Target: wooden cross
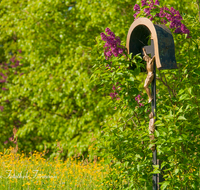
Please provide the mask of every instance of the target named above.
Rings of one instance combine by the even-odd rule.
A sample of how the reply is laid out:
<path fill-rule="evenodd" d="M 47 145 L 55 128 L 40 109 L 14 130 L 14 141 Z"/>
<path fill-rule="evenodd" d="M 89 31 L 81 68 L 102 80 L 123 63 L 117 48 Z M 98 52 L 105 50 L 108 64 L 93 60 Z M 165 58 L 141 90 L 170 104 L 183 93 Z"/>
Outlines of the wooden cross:
<path fill-rule="evenodd" d="M 132 53 L 134 55 L 133 56 L 140 53 L 143 55 L 142 48 L 144 48 L 145 49 L 147 54 L 151 54 L 151 59 L 155 54 L 155 62 L 153 71 L 154 75 L 153 82 L 152 80 L 151 87 L 151 91 L 153 99 L 151 102 L 152 112 L 153 112 L 153 116 L 156 117 L 156 66 L 158 70 L 159 69 L 176 69 L 177 67 L 175 56 L 174 44 L 173 37 L 169 29 L 164 25 L 154 25 L 149 19 L 145 18 L 137 18 L 132 24 L 128 32 L 126 46 L 128 50 L 128 53 Z M 155 190 L 159 189 L 158 181 L 159 182 L 160 182 L 164 180 L 161 175 L 153 174 L 153 190 Z M 153 153 L 153 165 L 160 165 L 159 160 L 157 160 L 157 152 L 156 147 Z M 151 36 L 151 45 L 147 46 L 148 44 L 148 37 Z"/>
<path fill-rule="evenodd" d="M 154 118 L 155 116 L 156 117 L 156 70 L 156 64 L 154 64 L 154 78 L 151 84 L 151 91 L 153 99 L 151 103 L 151 108 Z M 151 45 L 147 46 L 144 46 L 144 50 L 145 49 L 147 54 L 151 54 L 151 58 L 152 57 L 155 55 L 154 48 L 154 43 L 152 38 L 151 40 Z M 157 190 L 159 188 L 158 185 L 158 180 L 160 183 L 159 176 L 160 175 L 154 174 L 153 174 L 153 190 Z M 157 165 L 157 150 L 155 145 L 155 150 L 153 152 L 153 165 Z M 156 122 L 156 118 L 154 119 Z"/>

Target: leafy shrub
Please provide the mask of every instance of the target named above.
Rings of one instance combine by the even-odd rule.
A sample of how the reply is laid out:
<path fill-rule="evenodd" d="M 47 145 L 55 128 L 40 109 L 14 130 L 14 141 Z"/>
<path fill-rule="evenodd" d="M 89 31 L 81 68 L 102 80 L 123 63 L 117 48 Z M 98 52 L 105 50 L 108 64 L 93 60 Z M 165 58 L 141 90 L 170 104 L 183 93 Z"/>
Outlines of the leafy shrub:
<path fill-rule="evenodd" d="M 139 55 L 135 56 L 132 60 L 127 60 L 128 56 L 118 55 L 106 53 L 113 50 L 106 49 L 105 54 L 100 55 L 95 66 L 94 76 L 93 79 L 99 81 L 99 88 L 104 91 L 108 98 L 109 105 L 115 110 L 115 114 L 107 119 L 102 124 L 102 135 L 100 140 L 97 144 L 102 156 L 106 157 L 111 166 L 110 174 L 105 180 L 105 187 L 108 189 L 152 189 L 152 173 L 160 173 L 164 177 L 165 181 L 161 183 L 161 189 L 194 189 L 198 189 L 200 184 L 199 159 L 199 134 L 200 130 L 199 109 L 199 103 L 200 99 L 198 91 L 199 85 L 199 43 L 198 30 L 199 24 L 197 16 L 185 15 L 182 8 L 176 15 L 181 22 L 176 26 L 172 27 L 170 22 L 166 22 L 167 26 L 171 28 L 173 34 L 176 50 L 176 58 L 178 69 L 158 71 L 156 75 L 157 83 L 157 119 L 156 123 L 157 129 L 155 133 L 158 157 L 162 161 L 161 168 L 157 165 L 152 171 L 152 153 L 150 149 L 152 145 L 149 138 L 148 125 L 149 121 L 148 117 L 148 111 L 151 107 L 147 103 L 147 97 L 143 88 L 144 74 L 140 72 L 142 65 L 141 59 Z M 151 20 L 156 22 L 163 21 L 163 17 L 157 18 L 159 11 L 164 10 L 157 4 L 155 10 L 152 9 L 154 16 Z M 102 52 L 104 48 L 108 48 L 99 40 L 96 48 L 98 52 Z M 135 16 L 147 16 L 152 17 L 151 12 L 147 13 L 142 11 Z M 144 106 L 138 105 L 138 94 L 142 95 Z M 134 71 L 128 69 L 129 65 L 133 63 L 137 65 Z M 116 84 L 120 87 L 114 92 L 112 92 L 113 88 Z M 142 9 L 150 8 L 143 4 Z M 133 9 L 139 11 L 139 5 Z M 175 9 L 166 10 L 173 12 Z M 101 35 L 104 42 L 105 36 Z M 109 37 L 108 28 L 106 31 Z"/>

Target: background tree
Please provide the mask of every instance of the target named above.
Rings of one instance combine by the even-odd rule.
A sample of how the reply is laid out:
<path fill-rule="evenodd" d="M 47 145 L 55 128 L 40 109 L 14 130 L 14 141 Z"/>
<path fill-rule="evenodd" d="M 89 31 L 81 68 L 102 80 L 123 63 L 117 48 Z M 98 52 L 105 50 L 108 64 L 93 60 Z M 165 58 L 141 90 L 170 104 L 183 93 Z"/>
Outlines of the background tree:
<path fill-rule="evenodd" d="M 125 43 L 128 30 L 134 19 L 133 14 L 133 7 L 135 3 L 140 3 L 140 1 L 90 1 L 86 0 L 74 1 L 63 1 L 41 0 L 29 1 L 23 0 L 19 1 L 11 0 L 9 2 L 2 0 L 0 4 L 1 14 L 0 24 L 1 66 L 0 116 L 1 128 L 1 148 L 8 146 L 13 142 L 13 127 L 17 128 L 17 142 L 19 147 L 25 151 L 38 150 L 43 150 L 44 146 L 51 151 L 48 154 L 54 156 L 59 149 L 61 156 L 70 156 L 76 153 L 87 151 L 87 149 L 94 139 L 98 137 L 102 121 L 116 113 L 115 109 L 109 105 L 107 99 L 110 94 L 98 91 L 101 85 L 90 83 L 90 78 L 93 72 L 92 68 L 100 52 L 93 50 L 96 43 L 96 37 L 108 27 L 112 29 L 122 40 Z M 178 57 L 178 63 L 181 69 L 175 72 L 182 72 L 178 75 L 180 83 L 179 87 L 174 86 L 174 89 L 170 91 L 171 86 L 166 83 L 164 78 L 159 78 L 168 85 L 160 85 L 160 105 L 170 105 L 167 109 L 169 112 L 172 106 L 169 102 L 173 96 L 169 100 L 168 93 L 180 93 L 184 94 L 182 101 L 190 101 L 192 111 L 184 118 L 189 118 L 197 123 L 191 126 L 198 126 L 197 118 L 200 116 L 193 113 L 198 113 L 199 105 L 199 98 L 197 93 L 199 72 L 198 67 L 199 60 L 198 13 L 197 5 L 195 1 L 189 2 L 185 0 L 178 2 L 164 0 L 159 3 L 172 6 L 180 11 L 186 24 L 192 32 L 193 38 L 187 41 L 183 40 L 181 45 L 177 47 L 176 53 Z M 167 80 L 173 81 L 177 82 L 176 73 L 167 73 Z M 193 85 L 192 90 L 185 94 L 186 90 Z M 163 114 L 166 114 L 166 108 L 162 106 Z M 138 80 L 142 80 L 142 75 L 138 77 Z M 174 74 L 175 78 L 171 78 Z M 191 95 L 193 99 L 189 98 Z"/>

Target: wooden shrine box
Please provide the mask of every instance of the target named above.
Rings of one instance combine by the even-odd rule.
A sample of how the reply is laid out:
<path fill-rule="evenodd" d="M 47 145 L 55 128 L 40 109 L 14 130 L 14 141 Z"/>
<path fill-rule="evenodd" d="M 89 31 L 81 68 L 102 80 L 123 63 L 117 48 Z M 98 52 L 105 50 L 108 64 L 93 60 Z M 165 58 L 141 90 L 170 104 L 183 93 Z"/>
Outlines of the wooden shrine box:
<path fill-rule="evenodd" d="M 126 46 L 128 50 L 128 53 L 132 53 L 134 55 L 141 53 L 141 55 L 143 55 L 142 48 L 144 47 L 146 50 L 147 54 L 151 54 L 151 56 L 155 55 L 155 59 L 156 65 L 159 70 L 162 69 L 162 70 L 167 69 L 176 69 L 177 67 L 175 56 L 175 52 L 174 43 L 173 37 L 169 29 L 164 25 L 156 24 L 154 25 L 149 19 L 145 18 L 137 18 L 132 24 L 128 32 Z M 151 45 L 148 46 L 148 41 L 151 37 Z"/>

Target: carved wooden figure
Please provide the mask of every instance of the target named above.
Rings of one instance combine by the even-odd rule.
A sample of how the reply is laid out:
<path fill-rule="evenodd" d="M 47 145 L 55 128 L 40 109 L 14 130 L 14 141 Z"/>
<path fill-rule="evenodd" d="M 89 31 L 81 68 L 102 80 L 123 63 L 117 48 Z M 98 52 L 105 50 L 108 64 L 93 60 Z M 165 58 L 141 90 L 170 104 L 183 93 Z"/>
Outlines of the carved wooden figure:
<path fill-rule="evenodd" d="M 150 139 L 152 142 L 155 138 L 154 134 L 155 130 L 155 124 L 154 126 L 155 120 L 153 114 L 153 113 L 152 111 L 149 115 L 149 120 L 150 118 L 149 125 L 149 129 Z M 154 144 L 151 148 L 152 152 L 153 151 L 155 150 L 155 146 Z"/>
<path fill-rule="evenodd" d="M 145 81 L 144 87 L 146 91 L 149 98 L 148 104 L 149 103 L 151 102 L 153 98 L 151 94 L 150 89 L 147 87 L 150 85 L 154 78 L 154 64 L 155 56 L 154 54 L 153 58 L 150 58 L 147 54 L 145 49 L 143 48 L 144 55 L 143 58 L 146 62 L 146 66 L 147 72 L 148 72 L 147 77 Z"/>

